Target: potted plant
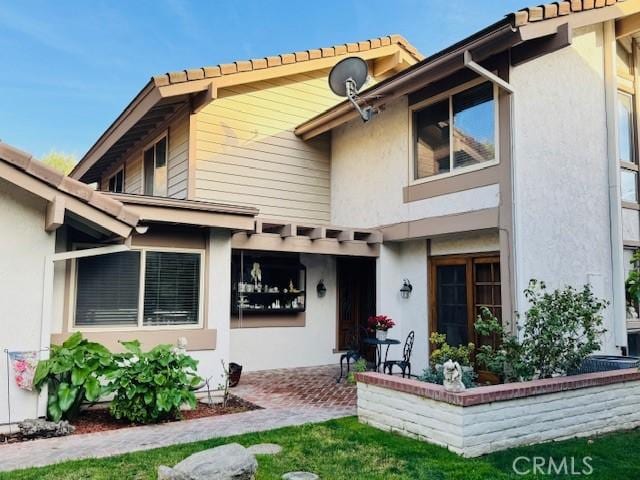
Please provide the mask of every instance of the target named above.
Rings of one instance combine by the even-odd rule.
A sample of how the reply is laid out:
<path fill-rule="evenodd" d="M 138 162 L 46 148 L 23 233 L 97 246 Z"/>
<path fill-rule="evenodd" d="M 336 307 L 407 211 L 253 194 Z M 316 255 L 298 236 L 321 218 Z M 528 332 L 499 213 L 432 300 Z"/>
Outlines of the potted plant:
<path fill-rule="evenodd" d="M 386 340 L 388 331 L 391 328 L 395 326 L 395 322 L 390 318 L 385 315 L 378 315 L 368 318 L 368 324 L 370 329 L 375 330 L 376 334 L 376 338 L 381 341 Z"/>
<path fill-rule="evenodd" d="M 461 345 L 457 347 L 453 347 L 446 342 L 446 334 L 434 332 L 430 336 L 431 350 L 430 361 L 433 369 L 438 371 L 447 360 L 451 360 L 460 364 L 465 372 L 472 370 L 470 356 L 476 346 L 472 343 L 465 345 Z"/>

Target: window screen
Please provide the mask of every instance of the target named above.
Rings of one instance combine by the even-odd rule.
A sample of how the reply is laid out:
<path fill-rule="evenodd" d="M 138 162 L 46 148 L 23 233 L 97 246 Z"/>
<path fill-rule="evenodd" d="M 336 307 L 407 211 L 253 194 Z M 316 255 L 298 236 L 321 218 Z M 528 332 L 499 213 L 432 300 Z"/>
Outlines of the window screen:
<path fill-rule="evenodd" d="M 144 311 L 143 322 L 144 326 L 157 325 L 198 324 L 199 311 L 200 279 L 200 263 L 201 255 L 190 253 L 164 252 L 150 252 L 146 252 L 145 273 Z"/>
<path fill-rule="evenodd" d="M 77 259 L 76 311 L 75 324 L 79 326 L 136 326 L 138 321 L 138 302 L 140 263 L 140 252 L 130 251 Z"/>

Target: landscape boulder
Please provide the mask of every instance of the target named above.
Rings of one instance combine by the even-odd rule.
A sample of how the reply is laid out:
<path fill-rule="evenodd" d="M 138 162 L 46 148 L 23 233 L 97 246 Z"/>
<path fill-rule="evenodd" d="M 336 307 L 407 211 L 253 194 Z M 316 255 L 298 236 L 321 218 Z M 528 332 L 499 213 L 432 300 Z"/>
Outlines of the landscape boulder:
<path fill-rule="evenodd" d="M 18 423 L 18 427 L 21 435 L 25 438 L 42 438 L 64 436 L 73 433 L 76 429 L 67 421 L 53 422 L 42 419 L 28 419 Z"/>
<path fill-rule="evenodd" d="M 193 454 L 173 467 L 159 466 L 158 471 L 158 480 L 254 480 L 258 464 L 254 456 L 244 447 L 236 443 L 232 443 Z"/>

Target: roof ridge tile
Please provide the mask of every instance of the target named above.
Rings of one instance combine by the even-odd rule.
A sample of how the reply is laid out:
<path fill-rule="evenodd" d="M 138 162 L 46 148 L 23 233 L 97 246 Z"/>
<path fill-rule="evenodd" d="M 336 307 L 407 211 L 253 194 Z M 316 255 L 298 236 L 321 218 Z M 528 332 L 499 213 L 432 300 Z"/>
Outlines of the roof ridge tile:
<path fill-rule="evenodd" d="M 151 81 L 157 86 L 165 86 L 175 83 L 181 83 L 187 81 L 233 74 L 317 59 L 366 51 L 395 44 L 399 45 L 417 60 L 421 60 L 424 58 L 420 52 L 401 35 L 396 34 L 326 47 L 317 48 L 247 60 L 237 60 L 231 63 L 222 64 L 169 72 L 153 76 Z"/>

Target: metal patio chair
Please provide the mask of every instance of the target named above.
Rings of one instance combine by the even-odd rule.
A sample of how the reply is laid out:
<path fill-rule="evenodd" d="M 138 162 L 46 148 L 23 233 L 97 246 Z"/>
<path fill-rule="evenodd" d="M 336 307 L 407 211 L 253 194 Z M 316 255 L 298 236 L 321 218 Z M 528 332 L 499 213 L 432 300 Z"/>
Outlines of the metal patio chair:
<path fill-rule="evenodd" d="M 382 371 L 391 375 L 393 374 L 393 367 L 395 366 L 399 367 L 402 372 L 402 378 L 411 377 L 411 365 L 410 361 L 415 337 L 414 331 L 411 331 L 408 335 L 405 342 L 403 350 L 403 356 L 402 360 L 385 360 Z"/>

